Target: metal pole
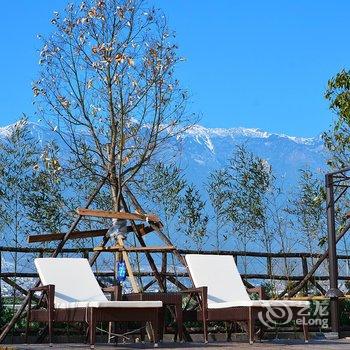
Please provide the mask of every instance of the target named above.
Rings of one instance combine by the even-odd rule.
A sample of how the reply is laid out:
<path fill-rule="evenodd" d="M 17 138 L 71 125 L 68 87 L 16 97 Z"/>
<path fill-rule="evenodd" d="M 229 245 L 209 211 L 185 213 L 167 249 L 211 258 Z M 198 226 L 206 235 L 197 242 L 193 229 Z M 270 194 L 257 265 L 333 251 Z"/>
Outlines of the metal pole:
<path fill-rule="evenodd" d="M 333 174 L 326 174 L 325 178 L 326 192 L 327 214 L 328 245 L 329 255 L 329 267 L 330 287 L 326 294 L 326 296 L 330 297 L 330 307 L 331 325 L 332 337 L 339 338 L 339 304 L 338 297 L 343 296 L 343 294 L 338 288 L 338 265 L 336 251 L 336 242 L 335 219 L 334 196 L 333 178 Z"/>

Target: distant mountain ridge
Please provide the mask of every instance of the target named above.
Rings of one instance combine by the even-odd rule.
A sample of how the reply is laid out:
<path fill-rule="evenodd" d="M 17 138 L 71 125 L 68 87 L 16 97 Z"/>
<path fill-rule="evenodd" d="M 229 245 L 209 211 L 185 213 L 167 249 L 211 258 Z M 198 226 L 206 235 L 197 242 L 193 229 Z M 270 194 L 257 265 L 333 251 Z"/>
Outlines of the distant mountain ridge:
<path fill-rule="evenodd" d="M 198 124 L 184 132 L 181 150 L 177 157 L 178 162 L 185 172 L 188 179 L 200 187 L 205 183 L 210 172 L 224 166 L 234 151 L 237 145 L 244 144 L 249 150 L 269 163 L 277 177 L 282 178 L 288 187 L 295 184 L 299 169 L 306 167 L 321 174 L 326 168 L 327 153 L 320 136 L 314 137 L 300 137 L 268 132 L 260 129 L 239 127 L 233 128 L 208 128 Z M 60 142 L 56 133 L 47 127 L 36 123 L 29 122 L 34 137 L 38 138 L 38 142 L 44 142 L 53 138 Z M 9 134 L 14 124 L 0 128 L 0 138 Z"/>
<path fill-rule="evenodd" d="M 228 161 L 234 150 L 237 145 L 243 144 L 252 152 L 256 155 L 264 159 L 271 165 L 276 177 L 282 179 L 287 187 L 291 186 L 295 184 L 298 176 L 299 169 L 306 168 L 321 174 L 326 168 L 327 151 L 325 150 L 321 136 L 306 138 L 274 133 L 257 129 L 245 128 L 241 127 L 224 129 L 225 128 L 206 128 L 200 125 L 196 125 L 185 133 L 183 150 L 181 163 L 186 170 L 187 175 L 194 183 L 205 182 L 208 174 L 213 170 L 224 166 Z"/>
<path fill-rule="evenodd" d="M 300 144 L 312 144 L 316 143 L 320 141 L 320 137 L 307 137 L 309 138 L 301 137 L 291 136 L 284 134 L 272 133 L 255 128 L 246 128 L 242 127 L 230 128 L 207 128 L 201 125 L 197 124 L 187 131 L 187 133 L 198 137 L 229 137 L 233 138 L 238 137 L 243 137 L 260 138 L 264 139 L 268 138 L 272 136 L 277 136 L 283 138 L 285 138 Z"/>

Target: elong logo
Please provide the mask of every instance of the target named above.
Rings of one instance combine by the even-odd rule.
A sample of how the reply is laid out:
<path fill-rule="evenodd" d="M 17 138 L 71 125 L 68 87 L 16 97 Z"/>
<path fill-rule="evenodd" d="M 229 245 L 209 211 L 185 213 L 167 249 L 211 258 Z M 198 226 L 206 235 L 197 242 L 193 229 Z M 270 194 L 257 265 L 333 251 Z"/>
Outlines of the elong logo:
<path fill-rule="evenodd" d="M 328 318 L 329 314 L 327 302 L 321 302 L 317 301 L 313 303 L 315 307 L 313 310 L 307 307 L 296 310 L 293 312 L 292 308 L 286 304 L 284 305 L 273 307 L 269 305 L 265 305 L 263 310 L 258 313 L 258 318 L 261 323 L 266 327 L 271 329 L 277 325 L 285 325 L 289 323 L 294 319 L 296 325 L 302 325 L 306 324 L 310 326 L 318 326 L 322 328 L 328 328 Z"/>

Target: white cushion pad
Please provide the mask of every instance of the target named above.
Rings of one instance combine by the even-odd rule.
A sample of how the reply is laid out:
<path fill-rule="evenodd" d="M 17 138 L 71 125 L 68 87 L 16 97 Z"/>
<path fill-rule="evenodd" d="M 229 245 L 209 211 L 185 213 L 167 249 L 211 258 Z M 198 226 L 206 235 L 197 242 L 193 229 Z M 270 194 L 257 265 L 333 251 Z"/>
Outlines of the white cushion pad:
<path fill-rule="evenodd" d="M 257 300 L 263 305 L 261 306 L 272 307 L 310 307 L 310 303 L 309 301 L 291 300 Z"/>
<path fill-rule="evenodd" d="M 212 303 L 208 302 L 208 309 L 218 309 L 234 307 L 304 307 L 308 308 L 310 306 L 310 302 L 306 301 L 283 300 L 252 300 L 248 301 L 242 300 L 244 301 L 232 301 L 228 302 Z"/>
<path fill-rule="evenodd" d="M 101 308 L 147 308 L 162 307 L 162 301 L 108 301 L 101 289 L 95 277 L 87 259 L 77 258 L 39 258 L 34 261 L 39 274 L 40 279 L 43 285 L 51 284 L 55 286 L 55 299 L 54 297 L 55 308 L 84 308 L 88 307 Z"/>
<path fill-rule="evenodd" d="M 103 293 L 95 277 L 87 259 L 77 258 L 38 258 L 34 260 L 40 279 L 43 285 L 51 284 L 55 286 L 55 306 L 59 304 L 83 302 L 96 301 L 107 301 L 106 297 Z"/>
<path fill-rule="evenodd" d="M 249 302 L 250 298 L 247 292 L 232 256 L 222 255 L 211 255 L 189 254 L 185 256 L 185 258 L 195 287 L 207 286 L 208 290 L 208 304 L 218 303 L 236 301 L 236 300 Z"/>
<path fill-rule="evenodd" d="M 195 287 L 207 286 L 208 290 L 208 309 L 219 309 L 233 307 L 310 307 L 309 301 L 278 300 L 251 300 L 247 292 L 234 260 L 232 256 L 224 255 L 212 255 L 190 254 L 185 256 L 186 261 Z"/>
<path fill-rule="evenodd" d="M 102 302 L 98 301 L 94 302 L 89 302 L 77 302 L 63 303 L 59 303 L 55 304 L 55 308 L 63 309 L 74 308 L 85 308 L 89 307 L 96 308 L 155 308 L 162 307 L 162 301 L 108 301 Z"/>

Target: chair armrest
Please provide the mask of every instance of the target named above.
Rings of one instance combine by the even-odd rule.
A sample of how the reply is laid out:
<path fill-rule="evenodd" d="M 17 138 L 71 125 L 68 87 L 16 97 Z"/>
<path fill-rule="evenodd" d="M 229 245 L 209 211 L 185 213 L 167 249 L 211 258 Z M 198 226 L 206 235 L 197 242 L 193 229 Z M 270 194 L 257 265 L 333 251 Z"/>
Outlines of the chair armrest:
<path fill-rule="evenodd" d="M 258 294 L 260 299 L 265 299 L 266 297 L 265 291 L 263 287 L 261 285 L 260 287 L 248 288 L 247 287 L 247 291 L 249 294 L 256 293 Z"/>
<path fill-rule="evenodd" d="M 196 293 L 203 293 L 204 289 L 205 290 L 207 291 L 207 287 L 205 286 L 203 287 L 193 288 L 189 288 L 182 290 L 179 291 L 179 293 L 187 294 Z"/>
<path fill-rule="evenodd" d="M 56 285 L 48 284 L 50 285 L 46 285 L 34 287 L 29 289 L 28 310 L 32 309 L 31 308 L 31 302 L 34 296 L 35 291 L 36 292 L 42 292 L 42 294 L 38 302 L 38 306 L 42 303 L 44 297 L 46 294 L 47 302 L 47 306 L 48 308 L 50 313 L 52 313 L 54 309 L 55 286 Z"/>
<path fill-rule="evenodd" d="M 29 291 L 33 293 L 36 292 L 44 291 L 49 292 L 50 288 L 52 289 L 52 286 L 54 289 L 54 285 L 43 285 L 45 286 L 41 286 L 30 288 L 30 290 Z"/>
<path fill-rule="evenodd" d="M 208 307 L 208 287 L 206 286 L 201 286 L 203 287 L 189 288 L 185 290 L 181 290 L 180 293 L 187 294 L 196 294 L 200 297 L 199 299 L 200 305 L 205 312 L 207 312 L 206 311 Z"/>

